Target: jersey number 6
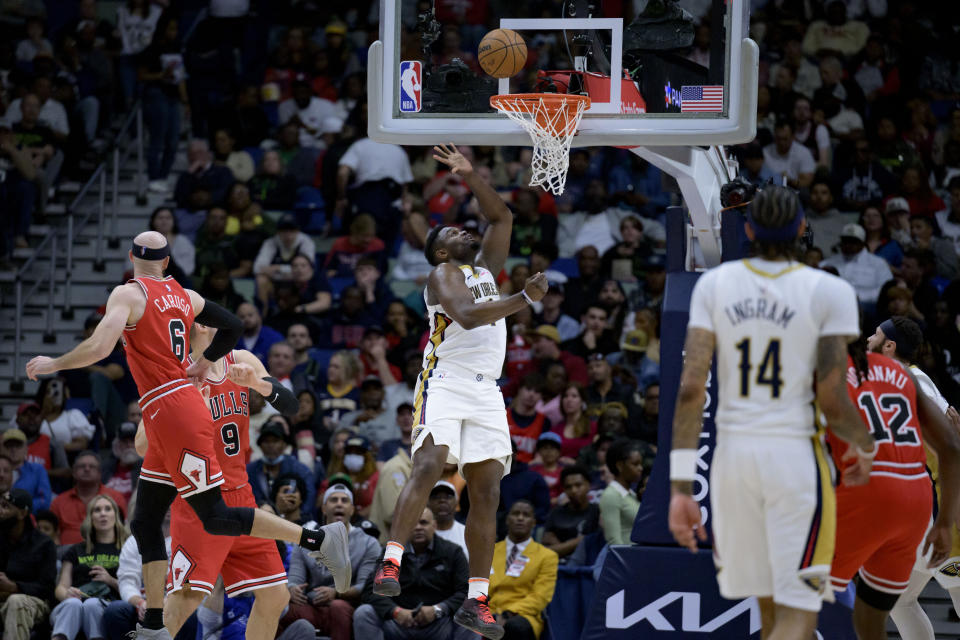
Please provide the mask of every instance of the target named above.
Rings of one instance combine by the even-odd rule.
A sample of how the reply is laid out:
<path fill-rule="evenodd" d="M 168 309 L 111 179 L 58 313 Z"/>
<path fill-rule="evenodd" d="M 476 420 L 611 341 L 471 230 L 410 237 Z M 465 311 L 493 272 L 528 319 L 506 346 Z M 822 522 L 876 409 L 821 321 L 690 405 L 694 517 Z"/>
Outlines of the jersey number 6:
<path fill-rule="evenodd" d="M 180 319 L 174 319 L 169 321 L 169 332 L 171 344 L 171 348 L 175 356 L 179 361 L 183 362 L 186 354 L 186 330 L 184 322 Z"/>

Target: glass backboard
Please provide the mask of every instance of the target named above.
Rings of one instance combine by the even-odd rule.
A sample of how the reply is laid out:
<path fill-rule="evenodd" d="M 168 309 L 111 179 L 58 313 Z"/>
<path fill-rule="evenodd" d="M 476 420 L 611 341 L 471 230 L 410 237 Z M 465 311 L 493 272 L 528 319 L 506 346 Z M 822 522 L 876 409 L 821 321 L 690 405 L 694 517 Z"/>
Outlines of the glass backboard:
<path fill-rule="evenodd" d="M 381 0 L 380 40 L 371 45 L 368 76 L 370 136 L 379 141 L 406 144 L 432 144 L 449 141 L 466 144 L 530 145 L 524 131 L 490 107 L 490 97 L 497 94 L 543 92 L 589 94 L 592 105 L 583 118 L 573 146 L 704 145 L 740 143 L 754 138 L 758 57 L 757 47 L 747 36 L 749 0 L 636 0 L 629 2 L 574 0 Z M 510 29 L 523 36 L 527 49 L 526 65 L 512 78 L 496 79 L 484 73 L 477 60 L 477 46 L 485 34 L 496 28 Z"/>

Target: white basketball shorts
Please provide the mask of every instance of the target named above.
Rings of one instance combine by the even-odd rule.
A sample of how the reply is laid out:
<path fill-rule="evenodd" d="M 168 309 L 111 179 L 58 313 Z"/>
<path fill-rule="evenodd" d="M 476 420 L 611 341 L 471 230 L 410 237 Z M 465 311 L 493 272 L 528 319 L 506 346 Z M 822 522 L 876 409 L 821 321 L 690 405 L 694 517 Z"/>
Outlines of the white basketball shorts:
<path fill-rule="evenodd" d="M 832 601 L 829 578 L 836 528 L 836 509 L 831 470 L 818 438 L 774 437 L 740 434 L 721 433 L 713 455 L 710 484 L 715 556 L 720 592 L 725 598 L 770 597 L 779 605 L 810 611 L 820 611 L 822 599 Z"/>
<path fill-rule="evenodd" d="M 459 372 L 456 376 L 449 370 L 438 368 L 421 374 L 415 394 L 414 419 L 411 456 L 421 447 L 428 434 L 436 445 L 446 445 L 449 449 L 447 463 L 459 465 L 462 474 L 463 465 L 497 459 L 504 467 L 504 472 L 508 471 L 512 455 L 512 446 L 503 397 L 495 381 L 479 375 L 470 378 Z"/>

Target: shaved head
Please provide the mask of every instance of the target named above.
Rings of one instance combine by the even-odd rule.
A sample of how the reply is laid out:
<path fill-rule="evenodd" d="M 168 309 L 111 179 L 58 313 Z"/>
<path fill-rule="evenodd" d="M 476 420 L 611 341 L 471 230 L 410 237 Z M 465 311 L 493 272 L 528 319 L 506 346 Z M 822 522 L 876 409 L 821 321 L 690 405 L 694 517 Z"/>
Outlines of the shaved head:
<path fill-rule="evenodd" d="M 134 265 L 134 271 L 136 275 L 143 275 L 162 276 L 168 265 L 170 259 L 168 254 L 161 259 L 146 259 L 139 257 L 132 250 L 128 253 Z M 166 237 L 161 233 L 154 231 L 146 231 L 137 235 L 134 239 L 133 243 L 138 247 L 152 250 L 163 249 L 167 248 L 168 243 Z"/>
<path fill-rule="evenodd" d="M 137 235 L 134 239 L 135 244 L 152 249 L 161 249 L 167 245 L 167 239 L 161 233 L 154 231 L 146 231 Z"/>

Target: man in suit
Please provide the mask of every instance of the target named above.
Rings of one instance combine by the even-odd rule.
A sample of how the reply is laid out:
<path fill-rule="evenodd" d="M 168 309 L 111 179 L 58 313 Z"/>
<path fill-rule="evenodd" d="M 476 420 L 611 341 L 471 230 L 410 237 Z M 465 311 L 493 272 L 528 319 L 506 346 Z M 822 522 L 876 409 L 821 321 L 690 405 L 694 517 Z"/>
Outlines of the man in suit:
<path fill-rule="evenodd" d="M 536 521 L 533 504 L 524 498 L 512 503 L 506 519 L 508 533 L 506 539 L 495 544 L 490 583 L 490 609 L 506 631 L 502 640 L 538 640 L 544 626 L 543 611 L 553 598 L 557 578 L 558 554 L 531 539 Z"/>

